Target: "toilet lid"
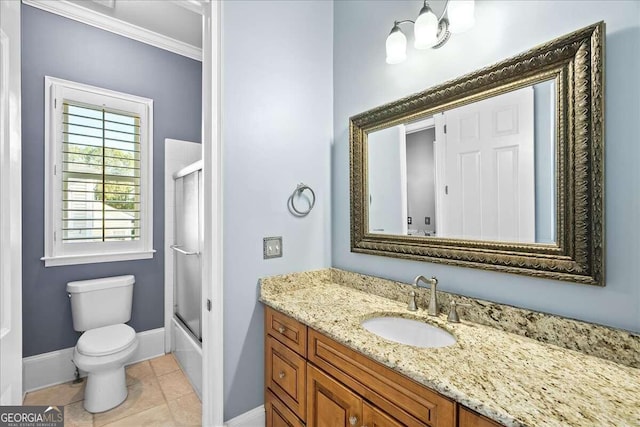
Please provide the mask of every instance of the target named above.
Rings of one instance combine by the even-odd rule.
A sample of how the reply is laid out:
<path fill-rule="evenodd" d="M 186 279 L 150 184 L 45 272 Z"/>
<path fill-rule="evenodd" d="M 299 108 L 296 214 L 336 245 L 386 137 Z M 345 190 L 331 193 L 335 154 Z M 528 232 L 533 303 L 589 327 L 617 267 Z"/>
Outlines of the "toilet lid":
<path fill-rule="evenodd" d="M 89 356 L 100 356 L 112 354 L 122 350 L 130 346 L 135 339 L 135 330 L 129 326 L 124 324 L 118 324 L 89 330 L 82 334 L 77 343 L 77 348 L 80 353 Z"/>

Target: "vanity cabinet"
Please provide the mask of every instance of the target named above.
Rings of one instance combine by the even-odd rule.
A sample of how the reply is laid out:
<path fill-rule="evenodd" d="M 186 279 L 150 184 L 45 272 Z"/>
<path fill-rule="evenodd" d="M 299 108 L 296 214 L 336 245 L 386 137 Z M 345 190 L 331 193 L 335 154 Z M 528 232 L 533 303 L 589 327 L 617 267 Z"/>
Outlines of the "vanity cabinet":
<path fill-rule="evenodd" d="M 498 427 L 501 425 L 481 415 L 476 413 L 461 405 L 459 405 L 458 420 L 458 427 Z"/>
<path fill-rule="evenodd" d="M 495 427 L 500 425 L 425 387 L 385 366 L 266 306 L 265 311 L 265 391 L 266 427 L 322 427 L 326 426 L 337 427 Z"/>

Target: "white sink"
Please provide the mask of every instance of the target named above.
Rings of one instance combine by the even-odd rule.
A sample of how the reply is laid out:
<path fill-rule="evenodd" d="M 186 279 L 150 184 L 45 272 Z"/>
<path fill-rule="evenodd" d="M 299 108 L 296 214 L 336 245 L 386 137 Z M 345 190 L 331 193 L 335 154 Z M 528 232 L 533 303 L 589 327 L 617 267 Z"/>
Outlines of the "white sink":
<path fill-rule="evenodd" d="M 456 341 L 455 337 L 448 332 L 435 326 L 419 321 L 400 317 L 384 316 L 364 320 L 361 324 L 367 330 L 385 339 L 399 343 L 424 348 L 435 348 L 453 345 Z"/>

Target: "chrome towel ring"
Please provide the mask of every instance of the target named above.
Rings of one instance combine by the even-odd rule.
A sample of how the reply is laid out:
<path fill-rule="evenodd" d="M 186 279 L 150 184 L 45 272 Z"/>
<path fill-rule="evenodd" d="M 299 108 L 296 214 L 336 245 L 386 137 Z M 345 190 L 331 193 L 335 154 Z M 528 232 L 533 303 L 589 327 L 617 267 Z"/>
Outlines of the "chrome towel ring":
<path fill-rule="evenodd" d="M 312 188 L 307 185 L 303 183 L 299 183 L 296 188 L 291 195 L 288 200 L 288 207 L 292 214 L 299 217 L 303 217 L 309 214 L 315 205 L 316 199 L 315 193 Z M 308 190 L 311 194 L 308 208 L 305 210 L 301 210 L 296 207 L 294 200 L 296 196 L 301 196 L 304 191 Z"/>

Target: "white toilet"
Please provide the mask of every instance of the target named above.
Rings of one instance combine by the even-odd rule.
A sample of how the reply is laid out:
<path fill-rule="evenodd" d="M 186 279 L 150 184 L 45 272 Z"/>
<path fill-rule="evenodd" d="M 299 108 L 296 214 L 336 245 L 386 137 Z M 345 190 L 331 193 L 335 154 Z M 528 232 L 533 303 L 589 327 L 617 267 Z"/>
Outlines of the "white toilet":
<path fill-rule="evenodd" d="M 127 398 L 127 392 L 124 365 L 129 361 L 138 345 L 135 330 L 124 323 L 130 320 L 131 314 L 133 287 L 135 280 L 133 275 L 112 277 L 67 283 L 67 289 L 70 298 L 74 330 L 83 332 L 74 349 L 73 361 L 79 369 L 88 373 L 88 377 L 84 397 L 84 408 L 89 412 L 94 413 L 106 411 L 122 403 Z"/>

